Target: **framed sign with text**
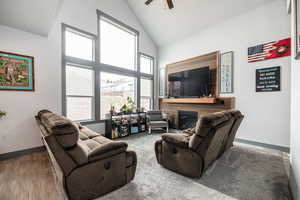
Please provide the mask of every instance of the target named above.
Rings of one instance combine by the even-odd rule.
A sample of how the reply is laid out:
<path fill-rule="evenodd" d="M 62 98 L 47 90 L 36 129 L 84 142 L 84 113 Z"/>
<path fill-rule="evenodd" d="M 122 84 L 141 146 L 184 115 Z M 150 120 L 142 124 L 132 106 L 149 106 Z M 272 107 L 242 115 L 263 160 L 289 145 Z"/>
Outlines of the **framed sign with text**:
<path fill-rule="evenodd" d="M 281 69 L 280 65 L 275 67 L 259 69 L 256 70 L 256 92 L 272 92 L 281 91 Z"/>

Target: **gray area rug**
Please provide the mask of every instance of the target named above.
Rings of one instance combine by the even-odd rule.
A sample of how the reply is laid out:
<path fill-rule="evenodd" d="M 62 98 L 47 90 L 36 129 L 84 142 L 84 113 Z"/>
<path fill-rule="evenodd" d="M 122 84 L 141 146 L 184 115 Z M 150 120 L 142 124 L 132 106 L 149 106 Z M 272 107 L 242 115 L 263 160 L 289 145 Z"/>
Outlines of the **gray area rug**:
<path fill-rule="evenodd" d="M 121 188 L 113 192 L 98 199 L 99 200 L 186 200 L 230 200 L 234 199 L 245 200 L 287 200 L 291 199 L 288 187 L 288 179 L 284 165 L 284 159 L 285 153 L 255 147 L 238 143 L 213 164 L 200 179 L 193 179 L 182 176 L 164 168 L 157 163 L 154 150 L 154 144 L 156 140 L 160 139 L 160 134 L 143 134 L 121 139 L 129 144 L 129 149 L 136 151 L 138 160 L 136 176 L 132 182 Z"/>

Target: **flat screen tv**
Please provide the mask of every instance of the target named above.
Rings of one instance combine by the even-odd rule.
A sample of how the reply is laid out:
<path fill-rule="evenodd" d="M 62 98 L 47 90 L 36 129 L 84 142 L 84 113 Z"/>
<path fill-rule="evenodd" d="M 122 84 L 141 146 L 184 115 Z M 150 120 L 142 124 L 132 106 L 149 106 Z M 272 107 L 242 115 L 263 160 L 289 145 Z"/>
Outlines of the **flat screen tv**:
<path fill-rule="evenodd" d="M 211 75 L 209 67 L 205 67 L 201 68 L 190 70 L 175 73 L 169 74 L 168 78 L 169 84 L 169 95 L 170 97 L 181 98 L 185 98 L 200 97 L 209 96 L 211 93 Z"/>

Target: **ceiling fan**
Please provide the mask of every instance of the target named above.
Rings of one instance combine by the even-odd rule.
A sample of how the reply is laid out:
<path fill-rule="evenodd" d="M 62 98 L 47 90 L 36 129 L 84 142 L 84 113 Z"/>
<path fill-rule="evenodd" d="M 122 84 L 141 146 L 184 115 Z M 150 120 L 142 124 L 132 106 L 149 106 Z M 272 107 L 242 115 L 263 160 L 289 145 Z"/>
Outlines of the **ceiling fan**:
<path fill-rule="evenodd" d="M 168 4 L 169 9 L 173 9 L 174 7 L 173 0 L 166 0 L 167 6 Z M 153 1 L 154 0 L 147 0 L 145 3 L 147 6 L 151 4 Z"/>

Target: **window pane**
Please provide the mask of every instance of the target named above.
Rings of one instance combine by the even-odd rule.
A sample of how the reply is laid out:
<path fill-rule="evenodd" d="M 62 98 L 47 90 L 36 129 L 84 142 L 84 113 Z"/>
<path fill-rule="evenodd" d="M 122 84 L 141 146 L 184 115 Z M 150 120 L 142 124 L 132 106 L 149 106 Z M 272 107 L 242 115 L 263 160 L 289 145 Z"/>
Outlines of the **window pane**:
<path fill-rule="evenodd" d="M 152 100 L 153 92 L 152 94 L 153 86 L 153 81 L 151 80 L 145 79 L 141 79 L 141 99 L 140 106 L 142 109 L 143 107 L 145 111 L 151 110 L 152 106 Z"/>
<path fill-rule="evenodd" d="M 150 110 L 151 110 L 152 105 L 151 104 L 151 98 L 149 97 L 141 97 L 141 103 L 140 101 L 141 105 L 141 108 L 144 108 L 145 113 L 146 112 Z"/>
<path fill-rule="evenodd" d="M 68 31 L 65 32 L 66 48 L 66 55 L 82 59 L 89 60 L 93 61 L 93 40 L 84 36 Z"/>
<path fill-rule="evenodd" d="M 82 97 L 67 97 L 67 117 L 74 121 L 83 120 L 90 120 L 93 118 L 92 115 L 92 98 L 86 97 L 88 98 Z"/>
<path fill-rule="evenodd" d="M 115 106 L 116 111 L 119 111 L 122 106 L 127 103 L 127 97 L 131 97 L 134 102 L 135 98 L 136 78 L 109 73 L 101 72 L 101 118 L 103 119 L 105 118 L 105 114 L 108 114 L 111 108 L 111 106 Z"/>
<path fill-rule="evenodd" d="M 153 74 L 153 59 L 149 57 L 142 55 L 140 57 L 140 69 L 142 73 L 151 74 Z"/>
<path fill-rule="evenodd" d="M 135 70 L 136 46 L 136 35 L 128 32 L 102 19 L 100 21 L 100 55 L 100 59 L 101 63 L 107 64 L 132 70 Z"/>
<path fill-rule="evenodd" d="M 66 66 L 66 91 L 67 95 L 86 96 L 93 96 L 94 92 L 94 82 L 93 75 L 94 75 L 92 70 L 76 67 L 70 66 Z"/>
<path fill-rule="evenodd" d="M 141 96 L 145 96 L 150 97 L 152 96 L 152 80 L 145 79 L 141 79 Z"/>

